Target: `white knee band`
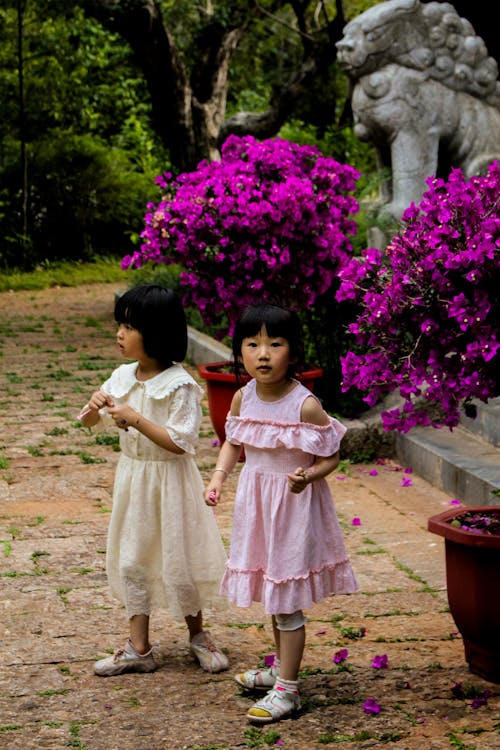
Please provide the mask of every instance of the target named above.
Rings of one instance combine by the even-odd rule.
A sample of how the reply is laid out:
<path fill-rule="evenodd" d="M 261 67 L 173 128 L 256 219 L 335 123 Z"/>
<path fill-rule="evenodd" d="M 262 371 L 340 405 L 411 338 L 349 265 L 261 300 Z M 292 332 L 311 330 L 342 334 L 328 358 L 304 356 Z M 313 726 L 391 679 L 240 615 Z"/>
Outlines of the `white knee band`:
<path fill-rule="evenodd" d="M 301 609 L 295 612 L 290 614 L 279 614 L 275 615 L 276 625 L 277 629 L 281 631 L 293 631 L 298 629 L 305 625 L 306 619 Z"/>

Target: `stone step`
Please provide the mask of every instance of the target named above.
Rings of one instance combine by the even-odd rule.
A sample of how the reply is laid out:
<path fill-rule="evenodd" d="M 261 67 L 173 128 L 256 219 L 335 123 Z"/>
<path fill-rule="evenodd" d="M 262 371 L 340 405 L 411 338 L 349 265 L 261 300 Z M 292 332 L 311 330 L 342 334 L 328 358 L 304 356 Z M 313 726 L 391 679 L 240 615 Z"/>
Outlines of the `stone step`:
<path fill-rule="evenodd" d="M 479 402 L 474 402 L 477 412 L 476 418 L 472 419 L 463 415 L 461 419 L 461 426 L 469 432 L 474 434 L 495 446 L 500 447 L 500 398 L 492 399 L 486 404 Z"/>
<path fill-rule="evenodd" d="M 467 505 L 500 505 L 500 449 L 479 436 L 459 426 L 451 432 L 447 429 L 415 428 L 408 433 L 396 435 L 395 450 L 399 461 L 406 466 L 410 466 L 420 476 L 430 483 Z M 492 494 L 495 490 L 499 495 Z"/>
<path fill-rule="evenodd" d="M 189 326 L 188 329 L 188 342 L 187 359 L 195 365 L 205 364 L 219 361 L 230 360 L 232 355 L 231 350 L 225 345 L 217 341 L 208 335 Z"/>

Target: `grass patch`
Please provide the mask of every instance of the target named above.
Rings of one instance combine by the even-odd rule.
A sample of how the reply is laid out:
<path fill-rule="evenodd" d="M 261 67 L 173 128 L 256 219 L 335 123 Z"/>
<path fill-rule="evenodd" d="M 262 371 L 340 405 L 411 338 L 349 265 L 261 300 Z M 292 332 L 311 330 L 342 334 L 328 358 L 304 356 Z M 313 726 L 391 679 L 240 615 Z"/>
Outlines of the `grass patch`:
<path fill-rule="evenodd" d="M 92 456 L 91 454 L 85 451 L 76 451 L 76 454 L 80 459 L 83 464 L 102 464 L 107 462 L 106 459 Z"/>
<path fill-rule="evenodd" d="M 362 627 L 340 627 L 339 630 L 340 634 L 343 638 L 347 638 L 351 640 L 354 640 L 363 638 L 365 634 L 365 629 Z"/>
<path fill-rule="evenodd" d="M 34 457 L 41 457 L 44 455 L 43 452 L 39 446 L 27 446 L 27 450 L 30 455 Z"/>
<path fill-rule="evenodd" d="M 263 731 L 262 729 L 255 727 L 249 727 L 244 733 L 246 747 L 253 748 L 258 748 L 274 746 L 280 738 L 280 734 L 275 730 Z"/>
<path fill-rule="evenodd" d="M 58 587 L 56 590 L 57 595 L 60 597 L 62 602 L 66 605 L 68 604 L 68 599 L 66 595 L 68 593 L 72 590 L 71 587 Z"/>
<path fill-rule="evenodd" d="M 28 272 L 13 270 L 0 273 L 0 292 L 12 290 L 39 290 L 57 286 L 73 287 L 85 284 L 123 282 L 124 287 L 128 287 L 132 279 L 132 272 L 120 270 L 120 258 L 101 258 L 91 262 L 63 262 L 45 263 L 35 270 Z"/>
<path fill-rule="evenodd" d="M 47 568 L 42 568 L 40 565 L 40 558 L 49 556 L 50 553 L 43 551 L 34 551 L 30 556 L 34 567 L 34 571 L 36 575 L 42 575 L 48 572 Z"/>
<path fill-rule="evenodd" d="M 48 697 L 56 695 L 64 695 L 69 691 L 66 689 L 49 689 L 44 691 L 42 691 L 35 694 L 39 697 Z"/>
<path fill-rule="evenodd" d="M 11 555 L 12 551 L 12 545 L 10 540 L 0 540 L 0 544 L 1 543 L 3 547 L 4 557 L 8 557 Z"/>
<path fill-rule="evenodd" d="M 68 434 L 68 429 L 59 427 L 56 426 L 44 432 L 45 435 L 50 436 L 60 436 Z"/>

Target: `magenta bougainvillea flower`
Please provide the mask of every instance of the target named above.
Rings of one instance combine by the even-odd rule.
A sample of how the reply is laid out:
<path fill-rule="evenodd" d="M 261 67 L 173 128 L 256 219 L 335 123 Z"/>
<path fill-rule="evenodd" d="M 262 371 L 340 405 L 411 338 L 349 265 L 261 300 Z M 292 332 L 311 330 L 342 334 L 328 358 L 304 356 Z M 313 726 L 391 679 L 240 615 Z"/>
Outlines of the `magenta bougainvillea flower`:
<path fill-rule="evenodd" d="M 470 705 L 472 709 L 477 709 L 483 706 L 487 705 L 488 700 L 493 694 L 491 690 L 487 689 L 481 691 L 477 686 L 471 685 L 464 686 L 462 683 L 458 682 L 452 686 L 451 691 L 454 698 L 459 699 L 472 699 Z"/>
<path fill-rule="evenodd" d="M 370 698 L 365 701 L 363 705 L 363 709 L 366 714 L 371 714 L 375 715 L 380 713 L 382 707 L 378 703 L 375 698 Z"/>
<path fill-rule="evenodd" d="M 351 522 L 353 526 L 360 526 L 361 524 L 361 519 L 358 517 L 353 517 Z"/>
<path fill-rule="evenodd" d="M 387 393 L 397 390 L 402 398 L 402 406 L 382 413 L 384 429 L 406 432 L 416 425 L 447 426 L 451 429 L 458 424 L 461 407 L 472 410 L 471 399 L 485 401 L 500 394 L 500 165 L 495 161 L 485 175 L 466 179 L 460 170 L 453 170 L 448 180 L 428 178 L 428 189 L 418 206 L 412 204 L 402 217 L 404 230 L 395 236 L 384 253 L 370 247 L 338 272 L 342 282 L 336 296 L 338 300 L 352 300 L 359 304 L 361 312 L 349 328 L 356 346 L 342 358 L 343 389 L 354 387 L 366 393 L 365 400 L 371 407 Z"/>
<path fill-rule="evenodd" d="M 356 233 L 356 225 L 351 217 L 358 211 L 358 204 L 352 195 L 359 175 L 353 168 L 326 157 L 315 146 L 299 145 L 277 138 L 259 141 L 252 137 L 230 136 L 223 144 L 220 161 L 202 162 L 195 171 L 182 174 L 175 179 L 168 173 L 156 179 L 162 195 L 158 203 L 148 204 L 141 249 L 123 258 L 122 268 L 138 268 L 148 262 L 181 265 L 180 283 L 185 289 L 184 302 L 198 307 L 205 323 L 221 325 L 221 334 L 231 330 L 231 322 L 248 303 L 256 300 L 276 299 L 295 308 L 311 308 L 318 297 L 328 290 L 352 255 L 351 237 Z"/>
<path fill-rule="evenodd" d="M 485 509 L 480 512 L 476 511 L 465 511 L 455 516 L 449 521 L 450 525 L 472 533 L 500 536 L 500 512 L 494 509 Z"/>
<path fill-rule="evenodd" d="M 344 662 L 348 657 L 348 650 L 344 648 L 337 651 L 334 655 L 332 659 L 333 662 L 339 664 Z"/>
<path fill-rule="evenodd" d="M 386 654 L 382 654 L 384 655 L 377 655 L 373 657 L 372 663 L 372 667 L 376 669 L 383 669 L 388 668 L 388 658 Z"/>
<path fill-rule="evenodd" d="M 274 665 L 275 661 L 275 654 L 273 653 L 269 653 L 271 654 L 266 655 L 264 659 L 264 665 L 267 667 L 271 667 Z"/>

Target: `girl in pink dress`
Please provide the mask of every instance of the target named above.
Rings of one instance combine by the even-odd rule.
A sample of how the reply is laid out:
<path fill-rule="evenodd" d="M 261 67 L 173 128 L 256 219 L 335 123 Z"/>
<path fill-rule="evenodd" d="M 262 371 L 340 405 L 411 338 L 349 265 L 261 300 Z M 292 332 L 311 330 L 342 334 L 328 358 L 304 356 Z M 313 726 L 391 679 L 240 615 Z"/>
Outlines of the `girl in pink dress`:
<path fill-rule="evenodd" d="M 247 717 L 251 722 L 266 723 L 279 720 L 299 709 L 298 674 L 305 644 L 305 618 L 302 610 L 332 594 L 350 594 L 358 589 L 349 561 L 326 477 L 339 463 L 339 446 L 346 427 L 325 412 L 316 397 L 293 377 L 293 369 L 302 359 L 301 331 L 297 315 L 284 307 L 258 303 L 247 308 L 236 325 L 233 341 L 234 362 L 241 363 L 252 379 L 235 394 L 226 423 L 226 438 L 205 495 L 206 503 L 213 506 L 219 501 L 224 480 L 235 465 L 244 445 L 245 461 L 237 487 L 229 558 L 220 591 L 239 607 L 249 607 L 253 601 L 261 602 L 272 619 L 277 657 L 272 668 L 250 670 L 236 676 L 236 680 L 243 688 L 264 690 L 268 693 L 248 711 Z"/>

